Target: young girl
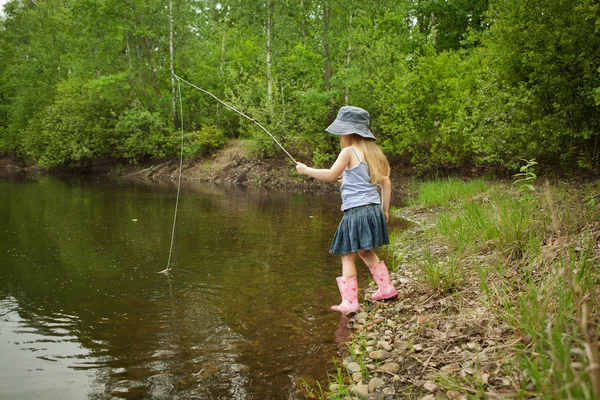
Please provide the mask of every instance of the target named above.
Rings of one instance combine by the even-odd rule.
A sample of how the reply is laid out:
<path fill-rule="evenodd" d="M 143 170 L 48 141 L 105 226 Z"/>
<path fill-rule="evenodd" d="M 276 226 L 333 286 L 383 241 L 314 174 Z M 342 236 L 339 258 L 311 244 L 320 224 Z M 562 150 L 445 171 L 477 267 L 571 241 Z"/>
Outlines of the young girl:
<path fill-rule="evenodd" d="M 372 297 L 373 301 L 397 297 L 397 292 L 390 279 L 386 264 L 378 258 L 373 249 L 389 243 L 387 228 L 390 201 L 391 183 L 389 178 L 390 166 L 385 156 L 375 142 L 375 138 L 370 129 L 370 117 L 368 112 L 358 107 L 346 106 L 340 109 L 336 119 L 325 131 L 340 136 L 342 149 L 331 169 L 315 169 L 298 162 L 296 168 L 298 173 L 323 181 L 334 182 L 343 172 L 343 182 L 341 186 L 342 205 L 341 209 L 344 213 L 330 248 L 330 254 L 342 254 L 342 276 L 336 279 L 343 303 L 331 309 L 345 313 L 357 312 L 359 308 L 355 260 L 357 253 L 368 267 L 379 289 Z M 381 184 L 381 200 L 376 188 L 376 184 Z"/>

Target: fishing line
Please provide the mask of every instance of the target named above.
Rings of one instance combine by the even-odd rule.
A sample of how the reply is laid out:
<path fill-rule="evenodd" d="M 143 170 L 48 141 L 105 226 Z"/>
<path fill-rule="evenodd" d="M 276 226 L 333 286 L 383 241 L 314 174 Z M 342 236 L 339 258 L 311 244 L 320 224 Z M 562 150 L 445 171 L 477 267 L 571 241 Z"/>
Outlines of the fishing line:
<path fill-rule="evenodd" d="M 210 92 L 191 83 L 173 73 L 173 76 L 177 79 L 180 108 L 181 134 L 180 157 L 178 183 L 176 201 L 171 238 L 169 254 L 166 268 L 158 273 L 169 274 L 167 273 L 171 270 L 170 265 L 173 249 L 178 209 L 182 173 L 183 157 L 184 135 L 184 129 L 183 112 L 181 88 L 180 82 L 182 81 L 192 87 L 212 97 L 223 105 L 256 124 L 259 127 L 270 136 L 273 141 L 277 144 L 294 163 L 299 164 L 272 134 L 258 122 L 244 113 L 238 110 L 234 107 L 223 101 Z"/>
<path fill-rule="evenodd" d="M 183 112 L 182 101 L 181 88 L 180 83 L 178 78 L 178 90 L 180 107 L 181 135 L 180 154 L 179 175 L 178 180 L 176 202 L 173 223 L 171 239 L 170 247 L 167 265 L 165 269 L 159 272 L 160 273 L 169 274 L 167 273 L 171 270 L 170 265 L 174 243 L 175 231 L 177 218 L 178 206 L 180 194 L 180 190 L 182 173 L 183 157 L 184 135 L 184 129 Z"/>
<path fill-rule="evenodd" d="M 223 101 L 210 92 L 197 86 L 196 86 L 175 74 L 173 74 L 177 79 L 178 81 L 182 81 L 187 84 L 200 91 L 212 97 L 223 105 L 256 124 L 259 127 L 271 137 L 271 138 L 285 153 L 295 164 L 299 164 L 272 134 L 258 122 L 252 118 Z"/>

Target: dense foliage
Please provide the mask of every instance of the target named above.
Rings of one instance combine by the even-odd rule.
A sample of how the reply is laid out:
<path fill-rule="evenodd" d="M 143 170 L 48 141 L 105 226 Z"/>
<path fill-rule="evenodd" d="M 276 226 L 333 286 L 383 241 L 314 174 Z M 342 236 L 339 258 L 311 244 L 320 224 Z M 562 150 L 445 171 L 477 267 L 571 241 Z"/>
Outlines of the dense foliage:
<path fill-rule="evenodd" d="M 323 131 L 340 106 L 350 103 L 370 110 L 373 128 L 387 154 L 407 158 L 419 169 L 435 169 L 472 165 L 490 165 L 514 168 L 521 159 L 537 159 L 541 164 L 595 170 L 600 169 L 600 6 L 596 0 L 384 0 L 373 1 L 307 0 L 12 0 L 5 4 L 0 31 L 0 151 L 16 153 L 43 166 L 80 165 L 105 158 L 135 162 L 145 159 L 170 157 L 176 153 L 182 115 L 189 155 L 221 145 L 226 138 L 254 138 L 264 156 L 278 152 L 269 138 L 254 126 L 201 92 L 182 83 L 182 114 L 176 95 L 177 81 L 172 79 L 170 62 L 179 76 L 211 92 L 260 121 L 300 159 L 310 158 L 319 165 L 330 163 L 337 143 Z"/>

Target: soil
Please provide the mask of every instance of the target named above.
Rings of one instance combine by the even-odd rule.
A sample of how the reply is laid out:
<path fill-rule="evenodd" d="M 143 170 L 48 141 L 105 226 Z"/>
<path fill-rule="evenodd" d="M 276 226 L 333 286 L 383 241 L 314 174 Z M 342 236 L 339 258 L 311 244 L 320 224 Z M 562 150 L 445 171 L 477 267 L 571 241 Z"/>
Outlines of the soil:
<path fill-rule="evenodd" d="M 19 172 L 23 171 L 25 169 L 25 165 L 23 161 L 13 155 L 7 154 L 0 154 L 0 172 L 4 172 L 8 173 Z"/>
<path fill-rule="evenodd" d="M 339 184 L 323 182 L 296 174 L 293 162 L 284 156 L 273 158 L 261 158 L 252 154 L 249 141 L 239 140 L 232 140 L 224 148 L 211 156 L 190 160 L 184 160 L 182 174 L 182 180 L 272 188 L 314 191 L 339 191 Z M 124 176 L 129 179 L 160 180 L 173 180 L 178 178 L 179 164 L 176 159 L 162 163 L 158 163 L 128 171 Z M 410 169 L 399 163 L 395 164 L 391 160 L 393 189 L 392 198 L 399 199 L 401 193 L 407 194 L 408 184 L 411 179 Z"/>

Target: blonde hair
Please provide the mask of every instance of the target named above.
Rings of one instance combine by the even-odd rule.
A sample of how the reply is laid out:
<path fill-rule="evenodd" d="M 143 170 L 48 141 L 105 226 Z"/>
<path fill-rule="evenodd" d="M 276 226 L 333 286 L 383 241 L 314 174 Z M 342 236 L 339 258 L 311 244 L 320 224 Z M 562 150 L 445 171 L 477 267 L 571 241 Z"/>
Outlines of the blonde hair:
<path fill-rule="evenodd" d="M 384 179 L 389 178 L 390 172 L 390 165 L 385 155 L 375 142 L 375 140 L 365 138 L 357 134 L 342 135 L 340 138 L 341 147 L 344 148 L 349 146 L 356 145 L 364 152 L 364 161 L 368 163 L 371 180 L 371 184 L 375 184 L 379 183 Z"/>

